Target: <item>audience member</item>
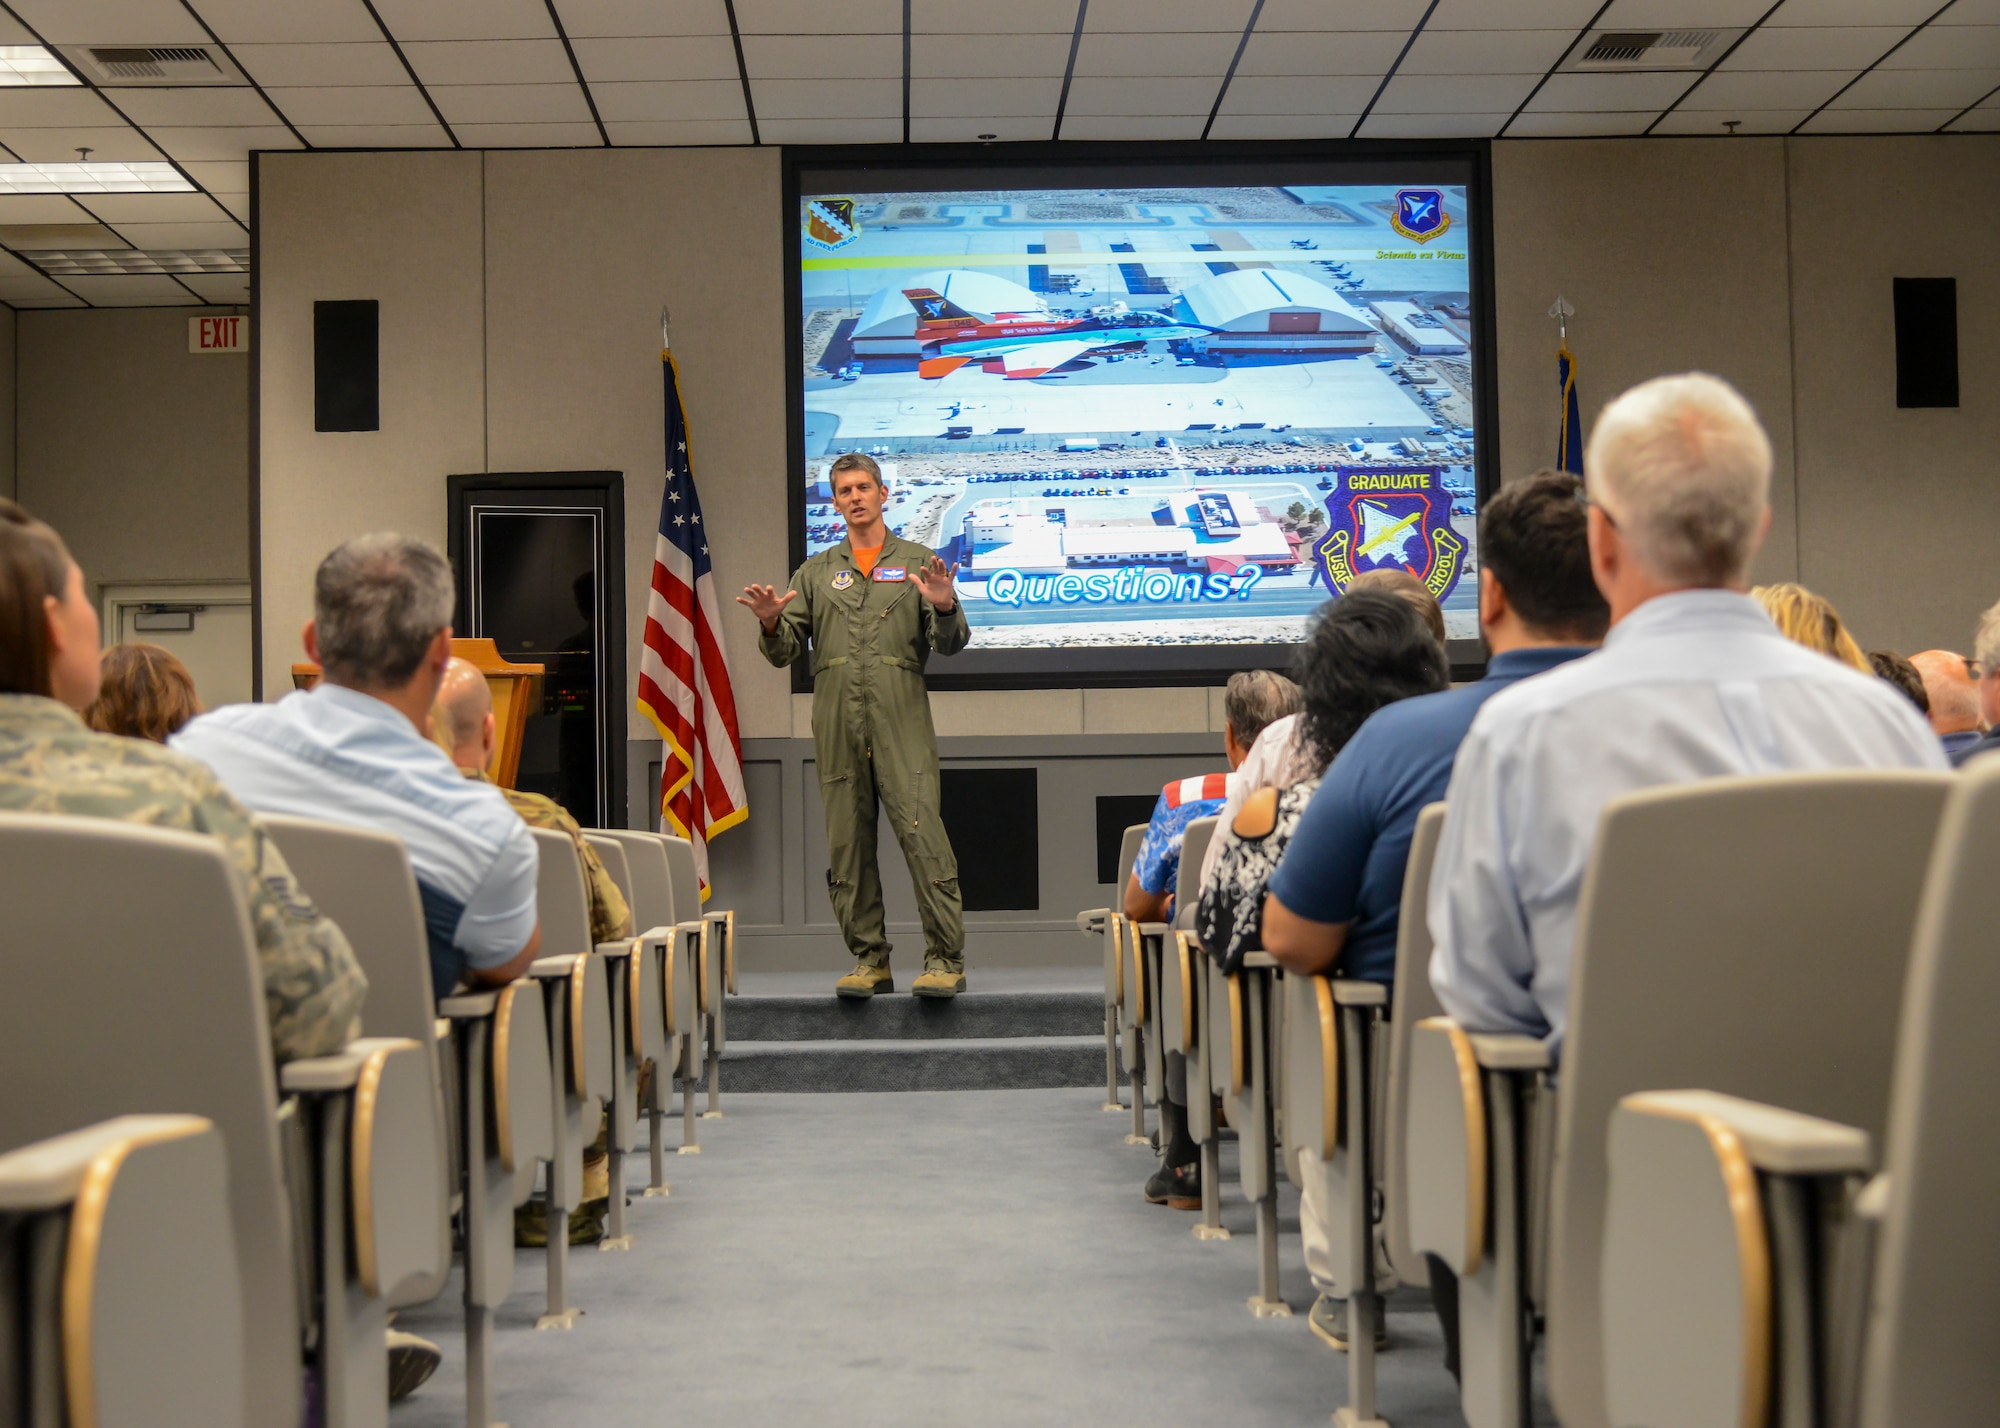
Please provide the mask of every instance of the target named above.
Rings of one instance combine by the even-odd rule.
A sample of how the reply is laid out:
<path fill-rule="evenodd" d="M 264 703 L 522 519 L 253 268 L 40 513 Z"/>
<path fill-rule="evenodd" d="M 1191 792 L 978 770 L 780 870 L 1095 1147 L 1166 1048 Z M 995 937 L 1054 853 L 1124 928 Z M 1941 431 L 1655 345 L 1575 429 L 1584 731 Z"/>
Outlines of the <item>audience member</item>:
<path fill-rule="evenodd" d="M 445 558 L 424 541 L 388 532 L 351 539 L 323 559 L 314 578 L 314 617 L 303 630 L 306 653 L 324 669 L 319 685 L 271 704 L 232 705 L 194 720 L 172 739 L 172 746 L 209 764 L 236 795 L 254 809 L 377 829 L 402 837 L 414 868 L 425 916 L 434 989 L 441 998 L 462 984 L 499 986 L 523 974 L 539 950 L 541 935 L 536 915 L 537 853 L 533 838 L 497 788 L 464 778 L 428 735 L 431 708 L 451 654 L 452 578 Z"/>
<path fill-rule="evenodd" d="M 1395 703 L 1374 713 L 1334 759 L 1291 839 L 1264 904 L 1264 946 L 1290 973 L 1326 974 L 1393 985 L 1405 869 L 1418 815 L 1424 807 L 1443 798 L 1458 748 L 1479 709 L 1498 691 L 1590 652 L 1603 638 L 1609 613 L 1592 577 L 1581 482 L 1569 473 L 1544 471 L 1502 490 L 1480 516 L 1479 622 L 1488 655 L 1487 675 L 1476 683 Z M 1326 1165 L 1310 1154 L 1300 1154 L 1301 1223 L 1308 1268 L 1319 1294 L 1308 1319 L 1313 1332 L 1337 1349 L 1347 1348 L 1345 1288 L 1334 1271 Z M 1440 1316 L 1448 1315 L 1446 1346 L 1455 1350 L 1456 1307 L 1440 1295 Z M 1377 1321 L 1376 1341 L 1386 1343 L 1386 1327 Z"/>
<path fill-rule="evenodd" d="M 496 725 L 490 685 L 473 663 L 455 656 L 447 667 L 433 715 L 433 733 L 466 778 L 491 784 L 487 771 L 496 745 Z M 620 890 L 593 847 L 585 839 L 580 825 L 563 807 L 545 795 L 504 787 L 501 795 L 528 826 L 567 833 L 584 868 L 590 901 L 590 927 L 593 944 L 629 937 L 633 932 L 631 914 Z"/>
<path fill-rule="evenodd" d="M 1186 829 L 1197 820 L 1219 814 L 1231 774 L 1211 773 L 1168 783 L 1157 800 L 1123 896 L 1123 914 L 1133 922 L 1162 922 L 1175 913 L 1172 905 Z M 1144 1192 L 1147 1201 L 1179 1209 L 1199 1209 L 1201 1193 L 1197 1167 L 1181 1174 L 1174 1168 L 1198 1159 L 1186 1127 L 1186 1067 L 1183 1055 L 1169 1052 L 1164 1063 L 1165 1083 L 1160 1103 L 1162 1169 L 1148 1180 Z M 1287 716 L 1299 707 L 1299 691 L 1292 681 L 1269 671 L 1257 670 L 1232 674 L 1224 691 L 1225 754 L 1232 771 L 1240 766 L 1249 748 L 1273 720 Z"/>
<path fill-rule="evenodd" d="M 1371 590 L 1393 595 L 1408 602 L 1418 614 L 1433 637 L 1443 646 L 1447 637 L 1441 605 L 1428 586 L 1407 569 L 1394 566 L 1383 566 L 1361 573 L 1349 585 L 1342 595 Z"/>
<path fill-rule="evenodd" d="M 1868 651 L 1866 658 L 1873 673 L 1903 694 L 1921 714 L 1928 718 L 1931 712 L 1929 696 L 1924 681 L 1910 660 L 1893 651 Z"/>
<path fill-rule="evenodd" d="M 366 981 L 342 932 L 302 893 L 274 842 L 206 767 L 153 743 L 94 732 L 77 715 L 100 696 L 99 624 L 80 570 L 55 532 L 14 503 L 0 497 L 0 810 L 106 818 L 210 835 L 223 846 L 247 908 L 259 955 L 273 1052 L 278 1063 L 332 1053 L 357 1034 Z"/>
<path fill-rule="evenodd" d="M 1975 637 L 1974 658 L 1978 680 L 1979 719 L 1986 731 L 1981 738 L 1954 751 L 1950 757 L 1954 765 L 1961 766 L 1972 758 L 2000 747 L 2000 602 L 1983 612 Z"/>
<path fill-rule="evenodd" d="M 1844 625 L 1835 607 L 1824 598 L 1794 582 L 1783 582 L 1774 585 L 1753 587 L 1750 593 L 1785 637 L 1800 645 L 1836 659 L 1864 673 L 1874 673 L 1873 667 Z"/>
<path fill-rule="evenodd" d="M 162 743 L 201 711 L 193 679 L 185 665 L 168 650 L 152 644 L 136 643 L 114 646 L 103 652 L 101 692 L 83 712 L 85 723 L 98 732 Z"/>
<path fill-rule="evenodd" d="M 1927 710 L 1932 729 L 1937 733 L 1948 756 L 1955 757 L 1978 741 L 1984 726 L 1981 716 L 1981 684 L 1978 671 L 1971 661 L 1953 651 L 1937 649 L 1917 653 L 1909 660 L 1923 680 L 1927 695 Z"/>

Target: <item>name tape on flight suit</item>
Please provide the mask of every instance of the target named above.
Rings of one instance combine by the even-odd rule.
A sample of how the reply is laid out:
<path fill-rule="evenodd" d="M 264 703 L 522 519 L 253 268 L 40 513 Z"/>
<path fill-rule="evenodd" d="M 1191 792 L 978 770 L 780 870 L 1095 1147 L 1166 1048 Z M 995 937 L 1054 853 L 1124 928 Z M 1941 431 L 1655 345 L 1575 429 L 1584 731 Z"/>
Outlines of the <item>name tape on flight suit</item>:
<path fill-rule="evenodd" d="M 902 582 L 906 579 L 906 567 L 901 566 L 889 567 L 877 566 L 873 572 L 872 579 L 877 582 L 889 583 Z"/>

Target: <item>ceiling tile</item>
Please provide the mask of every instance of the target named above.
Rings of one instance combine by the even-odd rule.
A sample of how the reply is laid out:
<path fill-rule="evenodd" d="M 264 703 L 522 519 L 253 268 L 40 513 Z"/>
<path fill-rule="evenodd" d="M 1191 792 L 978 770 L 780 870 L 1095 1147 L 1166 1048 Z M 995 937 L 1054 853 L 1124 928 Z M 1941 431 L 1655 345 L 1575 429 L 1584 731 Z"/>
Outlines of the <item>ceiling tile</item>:
<path fill-rule="evenodd" d="M 1355 114 L 1364 110 L 1379 84 L 1379 78 L 1367 76 L 1320 79 L 1305 83 L 1285 78 L 1246 77 L 1238 73 L 1224 95 L 1220 115 L 1309 116 L 1341 112 Z"/>
<path fill-rule="evenodd" d="M 247 226 L 251 215 L 251 204 L 248 193 L 240 194 L 215 194 L 218 203 Z"/>
<path fill-rule="evenodd" d="M 1656 116 L 1656 112 L 1529 112 L 1518 115 L 1504 131 L 1505 138 L 1542 138 L 1627 136 L 1642 134 Z"/>
<path fill-rule="evenodd" d="M 177 161 L 230 159 L 243 158 L 251 150 L 293 150 L 302 147 L 289 130 L 276 126 L 253 128 L 202 127 L 149 129 L 148 133 L 156 143 Z"/>
<path fill-rule="evenodd" d="M 821 0 L 736 0 L 735 10 L 741 34 L 902 34 L 902 6 L 899 0 L 841 0 L 834 5 Z"/>
<path fill-rule="evenodd" d="M 1908 33 L 1907 27 L 1861 27 L 1806 29 L 1774 29 L 1768 27 L 1749 34 L 1721 64 L 1722 71 L 1841 70 L 1857 72 L 1877 60 Z"/>
<path fill-rule="evenodd" d="M 1598 10 L 1601 0 L 1509 0 L 1503 5 L 1495 5 L 1492 0 L 1440 0 L 1425 24 L 1425 32 L 1461 30 L 1492 31 L 1503 29 L 1562 29 L 1573 38 Z"/>
<path fill-rule="evenodd" d="M 405 43 L 402 48 L 424 85 L 558 84 L 574 82 L 574 72 L 560 42 L 553 38 Z"/>
<path fill-rule="evenodd" d="M 23 260 L 8 252 L 0 251 L 0 279 L 28 277 L 36 276 L 35 270 L 27 265 Z"/>
<path fill-rule="evenodd" d="M 1204 120 L 1213 106 L 1216 90 L 1212 84 L 1204 93 L 1202 87 L 1176 78 L 1094 78 L 1079 76 L 1072 81 L 1066 112 L 1070 115 L 1156 115 L 1199 114 Z"/>
<path fill-rule="evenodd" d="M 885 143 L 901 141 L 901 119 L 859 117 L 763 120 L 760 113 L 759 127 L 762 140 L 767 144 Z"/>
<path fill-rule="evenodd" d="M 1861 109 L 1829 108 L 1815 116 L 1799 130 L 1802 134 L 1856 133 L 1928 133 L 1947 123 L 1958 111 L 1953 109 Z"/>
<path fill-rule="evenodd" d="M 2000 65 L 2000 25 L 1985 26 L 1931 27 L 1918 33 L 1880 63 L 1882 69 L 1932 69 L 1981 68 Z"/>
<path fill-rule="evenodd" d="M 911 115 L 911 138 L 913 142 L 978 142 L 985 134 L 1000 142 L 1037 142 L 1049 140 L 1052 132 L 1052 116 L 1034 117 L 1025 116 L 1009 117 L 921 116 Z"/>
<path fill-rule="evenodd" d="M 1261 26 L 1253 32 L 1236 70 L 1237 76 L 1311 76 L 1364 74 L 1380 77 L 1397 58 L 1408 38 L 1406 31 L 1372 31 L 1341 34 L 1310 32 L 1271 32 Z"/>
<path fill-rule="evenodd" d="M 0 88 L 0 127 L 68 127 L 121 126 L 125 123 L 100 96 L 90 90 L 79 88 Z"/>
<path fill-rule="evenodd" d="M 1240 36 L 1254 8 L 1254 0 L 1092 0 L 1086 13 L 1085 35 L 1112 33 L 1145 36 L 1178 32 L 1222 31 Z"/>
<path fill-rule="evenodd" d="M 128 275 L 124 276 L 70 276 L 62 279 L 61 284 L 96 307 L 155 307 L 198 306 L 202 301 L 172 277 L 160 275 Z"/>
<path fill-rule="evenodd" d="M 1324 0 L 1267 0 L 1257 22 L 1257 32 L 1402 31 L 1406 37 L 1424 15 L 1430 0 L 1346 0 L 1337 6 Z"/>
<path fill-rule="evenodd" d="M 236 194 L 246 195 L 249 191 L 249 165 L 245 157 L 231 160 L 215 161 L 182 161 L 181 166 L 200 186 L 228 207 L 227 195 Z"/>
<path fill-rule="evenodd" d="M 1993 24 L 2000 24 L 2000 0 L 1958 0 L 1932 23 L 1937 26 L 1948 27 Z"/>
<path fill-rule="evenodd" d="M 2000 69 L 1903 70 L 1895 71 L 1878 69 L 1863 76 L 1833 103 L 1836 109 L 1879 109 L 1883 110 L 1945 108 L 1955 111 L 1978 101 L 2000 82 Z"/>
<path fill-rule="evenodd" d="M 700 36 L 572 40 L 583 75 L 590 82 L 693 80 L 738 77 L 734 45 L 727 35 Z"/>
<path fill-rule="evenodd" d="M 149 128 L 155 126 L 182 127 L 212 126 L 257 127 L 277 123 L 277 118 L 255 90 L 247 88 L 190 88 L 131 89 L 111 91 L 112 98 L 134 124 Z"/>
<path fill-rule="evenodd" d="M 1737 110 L 1696 111 L 1683 107 L 1665 115 L 1652 132 L 1664 135 L 1690 135 L 1722 137 L 1728 133 L 1724 126 L 1725 121 L 1739 121 L 1737 132 L 1742 135 L 1786 134 L 1811 113 L 1809 108 L 1778 110 L 1743 109 Z"/>
<path fill-rule="evenodd" d="M 602 140 L 595 123 L 587 122 L 483 123 L 454 124 L 454 131 L 466 148 L 602 147 Z"/>
<path fill-rule="evenodd" d="M 1654 116 L 1671 105 L 1688 87 L 1690 76 L 1678 73 L 1632 73 L 1624 74 L 1560 74 L 1550 76 L 1528 106 L 1530 112 L 1610 113 L 1643 111 Z"/>
<path fill-rule="evenodd" d="M 1945 0 L 1786 0 L 1765 24 L 1781 28 L 1811 26 L 1901 25 L 1907 28 L 1920 24 L 1941 7 Z"/>
<path fill-rule="evenodd" d="M 624 82 L 593 84 L 592 91 L 600 116 L 605 122 L 714 121 L 745 121 L 743 93 L 740 80 L 733 77 L 727 80 L 692 80 L 656 83 Z"/>
<path fill-rule="evenodd" d="M 1074 72 L 1078 76 L 1128 76 L 1146 78 L 1189 75 L 1219 80 L 1226 70 L 1240 40 L 1239 33 L 1209 32 L 1153 35 L 1086 33 L 1078 49 Z"/>
<path fill-rule="evenodd" d="M 1539 77 L 1558 61 L 1576 37 L 1575 30 L 1463 31 L 1438 32 L 1428 28 L 1414 40 L 1397 73 L 1423 75 L 1518 74 L 1531 73 Z"/>
<path fill-rule="evenodd" d="M 89 216 L 68 197 L 59 195 L 10 195 L 0 195 L 0 226 L 86 223 L 91 221 Z"/>
<path fill-rule="evenodd" d="M 1045 123 L 1053 120 L 1062 85 L 1059 76 L 1030 79 L 991 79 L 969 78 L 912 80 L 910 108 L 913 120 L 919 114 L 932 117 L 1040 117 Z"/>
<path fill-rule="evenodd" d="M 2000 109 L 1983 106 L 1967 113 L 1949 125 L 1947 131 L 1957 133 L 1981 132 L 1985 133 L 2000 132 Z"/>
<path fill-rule="evenodd" d="M 857 85 L 841 79 L 771 79 L 752 81 L 753 100 L 760 127 L 767 116 L 774 120 L 846 116 L 862 119 L 895 117 L 898 127 L 896 138 L 900 139 L 902 107 L 900 85 Z"/>
<path fill-rule="evenodd" d="M 1717 71 L 1706 78 L 1676 107 L 1705 113 L 1741 109 L 1811 109 L 1825 102 L 1853 77 L 1850 71 L 1790 71 L 1771 73 Z"/>
<path fill-rule="evenodd" d="M 456 129 L 461 124 L 498 124 L 590 122 L 590 115 L 581 88 L 574 81 L 544 84 L 428 86 L 430 95 L 449 123 Z"/>
<path fill-rule="evenodd" d="M 1192 140 L 1199 139 L 1207 114 L 1118 116 L 1079 114 L 1072 110 L 1066 113 L 1060 137 L 1069 140 Z"/>
<path fill-rule="evenodd" d="M 242 225 L 234 222 L 210 222 L 206 223 L 126 223 L 114 225 L 117 233 L 135 248 L 150 251 L 201 249 L 236 249 L 248 246 L 248 235 Z"/>
<path fill-rule="evenodd" d="M 434 118 L 420 91 L 407 83 L 399 86 L 362 86 L 331 88 L 277 88 L 267 91 L 272 103 L 294 124 L 301 126 L 368 124 L 373 125 L 421 124 L 435 127 Z"/>
<path fill-rule="evenodd" d="M 85 305 L 83 301 L 48 279 L 35 274 L 0 279 L 0 301 L 21 309 L 80 308 Z"/>
<path fill-rule="evenodd" d="M 211 304 L 226 305 L 243 305 L 249 302 L 250 277 L 246 274 L 187 274 L 179 276 L 179 281 Z"/>
<path fill-rule="evenodd" d="M 381 42 L 381 32 L 360 0 L 289 0 L 275 4 L 268 0 L 197 0 L 197 8 L 202 18 L 235 52 L 239 44 L 250 45 L 340 42 Z"/>
<path fill-rule="evenodd" d="M 1614 0 L 1609 9 L 1596 21 L 1595 28 L 1602 30 L 1655 28 L 1665 30 L 1704 27 L 1749 27 L 1771 8 L 1771 0 Z"/>
<path fill-rule="evenodd" d="M 123 223 L 189 223 L 215 222 L 225 219 L 213 200 L 205 194 L 95 194 L 86 200 L 89 211 L 100 221 L 115 225 Z"/>
<path fill-rule="evenodd" d="M 753 139 L 747 119 L 739 118 L 726 120 L 613 122 L 607 119 L 605 127 L 613 144 L 633 147 L 725 144 L 730 145 L 749 145 Z"/>
<path fill-rule="evenodd" d="M 351 124 L 322 124 L 300 125 L 301 131 L 314 147 L 320 149 L 345 148 L 450 148 L 450 142 L 443 129 L 427 117 L 426 122 L 419 124 L 385 125 Z"/>
<path fill-rule="evenodd" d="M 265 88 L 409 84 L 408 73 L 390 45 L 378 39 L 371 43 L 269 44 L 231 46 L 241 68 Z"/>
<path fill-rule="evenodd" d="M 589 37 L 728 36 L 730 32 L 724 0 L 677 0 L 671 5 L 660 4 L 660 0 L 556 0 L 565 31 L 573 41 Z"/>
<path fill-rule="evenodd" d="M 161 152 L 141 134 L 130 127 L 110 128 L 48 128 L 18 129 L 0 125 L 0 142 L 25 162 L 76 162 L 79 145 L 92 148 L 90 161 L 159 161 Z"/>
<path fill-rule="evenodd" d="M 1500 111 L 1510 115 L 1530 93 L 1541 75 L 1515 75 L 1407 76 L 1399 74 L 1389 84 L 1375 104 L 1374 114 L 1434 115 L 1442 117 Z"/>
<path fill-rule="evenodd" d="M 201 44 L 209 37 L 183 6 L 163 0 L 13 0 L 11 8 L 51 44 L 110 44 L 114 45 Z"/>
<path fill-rule="evenodd" d="M 911 57 L 912 75 L 931 76 L 981 75 L 998 77 L 1017 76 L 1061 76 L 1067 68 L 1070 40 L 1069 35 L 980 35 L 912 36 Z"/>
<path fill-rule="evenodd" d="M 1051 34 L 1072 35 L 1080 8 L 1078 0 L 1009 0 L 1002 11 L 987 3 L 968 4 L 963 0 L 912 0 L 912 34 L 986 34 L 998 25 L 1014 35 Z"/>
<path fill-rule="evenodd" d="M 1370 114 L 1360 131 L 1359 138 L 1471 138 L 1490 137 L 1509 119 L 1511 112 L 1406 114 L 1384 113 L 1379 109 Z"/>
<path fill-rule="evenodd" d="M 1344 139 L 1351 132 L 1359 113 L 1309 116 L 1299 115 L 1218 115 L 1209 133 L 1210 139 Z"/>
<path fill-rule="evenodd" d="M 745 35 L 743 40 L 745 65 L 753 81 L 765 79 L 812 79 L 838 83 L 894 78 L 900 81 L 903 71 L 901 36 L 859 35 Z"/>
<path fill-rule="evenodd" d="M 373 0 L 374 7 L 395 39 L 406 46 L 414 41 L 547 38 L 554 34 L 545 0 L 460 0 L 460 4 L 438 0 Z"/>

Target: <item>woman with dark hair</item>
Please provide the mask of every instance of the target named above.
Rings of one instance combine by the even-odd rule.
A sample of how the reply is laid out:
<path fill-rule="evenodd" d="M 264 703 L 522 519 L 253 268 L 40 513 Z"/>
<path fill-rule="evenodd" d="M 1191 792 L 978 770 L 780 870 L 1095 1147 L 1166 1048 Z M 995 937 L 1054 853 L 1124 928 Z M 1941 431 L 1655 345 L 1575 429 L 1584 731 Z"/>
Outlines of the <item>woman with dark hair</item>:
<path fill-rule="evenodd" d="M 192 676 L 182 661 L 168 650 L 150 643 L 116 645 L 103 653 L 99 695 L 82 713 L 87 726 L 101 733 L 144 739 L 161 744 L 202 710 Z"/>

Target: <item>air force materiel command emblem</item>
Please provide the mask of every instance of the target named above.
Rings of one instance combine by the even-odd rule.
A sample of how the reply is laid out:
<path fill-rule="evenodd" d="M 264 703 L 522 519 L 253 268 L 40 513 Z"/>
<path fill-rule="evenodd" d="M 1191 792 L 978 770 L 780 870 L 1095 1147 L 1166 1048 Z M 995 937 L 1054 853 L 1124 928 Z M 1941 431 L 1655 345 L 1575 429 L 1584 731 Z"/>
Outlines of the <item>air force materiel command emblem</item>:
<path fill-rule="evenodd" d="M 1396 195 L 1391 225 L 1400 235 L 1421 244 L 1442 234 L 1450 227 L 1450 219 L 1445 209 L 1443 192 L 1434 188 L 1400 189 Z"/>
<path fill-rule="evenodd" d="M 808 244 L 823 249 L 838 249 L 857 241 L 862 229 L 855 219 L 855 201 L 850 198 L 821 198 L 807 201 L 803 237 Z"/>
<path fill-rule="evenodd" d="M 834 572 L 830 581 L 831 588 L 837 591 L 844 591 L 852 586 L 854 578 L 854 571 L 843 568 Z"/>
<path fill-rule="evenodd" d="M 1359 575 L 1378 569 L 1404 569 L 1417 578 L 1442 603 L 1461 577 L 1466 543 L 1450 524 L 1451 496 L 1441 487 L 1438 467 L 1339 468 L 1333 491 L 1326 497 L 1330 528 L 1313 549 L 1322 575 L 1333 594 L 1343 594 Z"/>

